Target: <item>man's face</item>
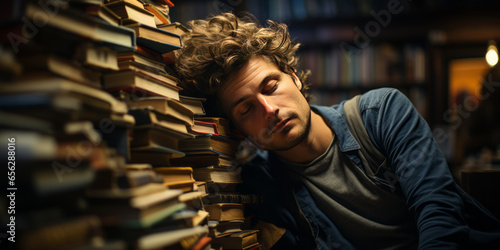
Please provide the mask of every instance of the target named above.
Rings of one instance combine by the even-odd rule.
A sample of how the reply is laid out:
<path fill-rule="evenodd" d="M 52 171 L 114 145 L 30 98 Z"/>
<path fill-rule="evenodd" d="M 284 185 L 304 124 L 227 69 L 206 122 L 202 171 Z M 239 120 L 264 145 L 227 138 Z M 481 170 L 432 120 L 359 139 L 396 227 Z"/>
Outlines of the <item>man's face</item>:
<path fill-rule="evenodd" d="M 247 136 L 259 147 L 268 150 L 286 150 L 295 146 L 303 140 L 309 131 L 311 110 L 308 103 L 300 91 L 300 81 L 294 74 L 290 75 L 282 72 L 275 64 L 262 57 L 252 57 L 241 69 L 228 77 L 223 88 L 219 90 L 218 94 L 225 113 L 231 118 L 237 129 Z M 295 77 L 295 83 L 291 78 Z"/>

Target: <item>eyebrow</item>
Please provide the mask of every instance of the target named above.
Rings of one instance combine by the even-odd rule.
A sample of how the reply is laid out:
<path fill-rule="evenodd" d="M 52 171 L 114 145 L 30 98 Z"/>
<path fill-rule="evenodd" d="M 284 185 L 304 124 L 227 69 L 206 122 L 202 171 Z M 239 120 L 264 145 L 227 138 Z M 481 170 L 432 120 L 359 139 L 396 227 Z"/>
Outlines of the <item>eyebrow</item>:
<path fill-rule="evenodd" d="M 259 85 L 259 89 L 262 89 L 264 85 L 268 82 L 273 79 L 277 79 L 280 77 L 280 73 L 276 72 L 271 72 L 261 81 Z M 232 103 L 230 110 L 232 111 L 238 105 L 248 99 L 248 96 L 244 96 L 236 101 L 233 105 Z"/>

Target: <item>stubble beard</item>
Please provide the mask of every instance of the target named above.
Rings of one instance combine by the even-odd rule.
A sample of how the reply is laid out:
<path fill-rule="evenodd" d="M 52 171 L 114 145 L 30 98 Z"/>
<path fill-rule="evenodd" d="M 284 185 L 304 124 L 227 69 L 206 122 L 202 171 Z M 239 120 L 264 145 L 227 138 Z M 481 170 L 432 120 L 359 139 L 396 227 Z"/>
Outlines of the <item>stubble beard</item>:
<path fill-rule="evenodd" d="M 264 149 L 272 151 L 286 151 L 292 149 L 298 145 L 308 137 L 310 133 L 311 123 L 311 110 L 307 114 L 304 128 L 302 131 L 298 131 L 296 136 L 292 136 L 286 140 L 286 142 L 282 145 L 272 145 L 272 142 L 276 134 L 270 134 L 263 142 L 259 142 L 255 140 L 252 140 L 258 147 Z M 283 135 L 290 132 L 291 128 L 286 128 L 279 132 Z M 270 132 L 269 129 L 265 129 L 264 133 Z"/>

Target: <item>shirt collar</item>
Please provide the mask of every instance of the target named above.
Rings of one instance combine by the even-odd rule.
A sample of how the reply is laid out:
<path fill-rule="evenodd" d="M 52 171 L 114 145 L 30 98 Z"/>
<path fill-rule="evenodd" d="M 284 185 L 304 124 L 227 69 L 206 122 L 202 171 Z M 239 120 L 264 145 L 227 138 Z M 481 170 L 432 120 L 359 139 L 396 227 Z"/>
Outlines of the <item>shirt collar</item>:
<path fill-rule="evenodd" d="M 349 129 L 347 122 L 343 113 L 345 110 L 338 105 L 336 105 L 329 107 L 323 106 L 311 105 L 312 110 L 322 116 L 326 120 L 327 120 L 338 138 L 339 142 L 340 150 L 343 152 L 355 150 L 359 150 L 360 146 L 354 137 Z M 341 105 L 343 108 L 343 102 Z"/>

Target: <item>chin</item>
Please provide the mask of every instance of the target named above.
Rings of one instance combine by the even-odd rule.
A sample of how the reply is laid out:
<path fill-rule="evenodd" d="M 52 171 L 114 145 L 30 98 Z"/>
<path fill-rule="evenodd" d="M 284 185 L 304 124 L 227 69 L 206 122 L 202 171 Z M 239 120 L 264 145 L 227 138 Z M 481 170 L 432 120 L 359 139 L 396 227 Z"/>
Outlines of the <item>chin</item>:
<path fill-rule="evenodd" d="M 291 133 L 294 131 L 289 131 L 286 135 L 278 137 L 273 137 L 274 140 L 267 144 L 262 144 L 264 149 L 274 151 L 284 151 L 289 150 L 295 147 L 301 143 L 304 139 L 306 133 Z"/>
<path fill-rule="evenodd" d="M 255 137 L 250 137 L 252 142 L 258 147 L 265 150 L 278 151 L 284 151 L 289 150 L 295 147 L 301 143 L 309 134 L 310 122 L 302 125 L 296 125 L 284 131 L 274 134 L 270 136 L 264 136 L 262 133 Z"/>

